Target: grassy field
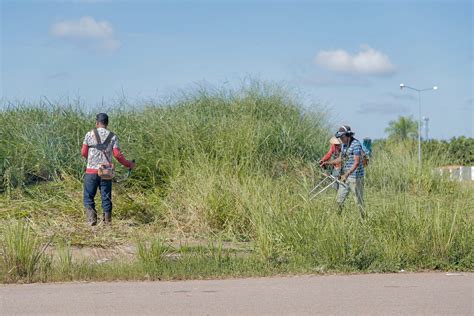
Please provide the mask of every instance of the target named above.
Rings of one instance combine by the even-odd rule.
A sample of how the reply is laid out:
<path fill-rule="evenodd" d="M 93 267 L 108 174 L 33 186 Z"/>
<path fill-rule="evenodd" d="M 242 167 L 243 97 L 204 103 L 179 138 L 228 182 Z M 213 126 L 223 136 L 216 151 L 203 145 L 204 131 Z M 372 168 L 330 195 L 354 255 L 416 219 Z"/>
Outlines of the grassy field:
<path fill-rule="evenodd" d="M 126 156 L 137 161 L 137 168 L 129 179 L 114 186 L 114 204 L 113 227 L 92 229 L 86 225 L 82 202 L 82 176 L 84 165 L 80 150 L 84 134 L 94 126 L 94 115 L 69 105 L 13 105 L 0 112 L 0 269 L 2 282 L 85 280 L 213 278 L 297 273 L 414 271 L 435 269 L 473 271 L 473 230 L 474 188 L 442 178 L 432 171 L 434 167 L 450 162 L 441 154 L 424 157 L 422 171 L 417 168 L 416 143 L 384 143 L 374 148 L 374 156 L 367 170 L 365 198 L 368 219 L 362 222 L 352 200 L 348 199 L 343 215 L 336 215 L 334 190 L 310 201 L 308 193 L 318 179 L 317 162 L 327 149 L 331 132 L 325 113 L 302 108 L 289 93 L 276 87 L 256 83 L 235 91 L 199 91 L 175 97 L 174 101 L 160 104 L 144 103 L 137 107 L 119 106 L 110 111 L 110 129 L 117 133 Z M 104 248 L 132 244 L 138 250 L 133 260 L 117 260 L 94 264 L 73 257 L 71 247 L 91 246 Z M 245 252 L 221 246 L 228 241 L 249 245 Z M 207 240 L 198 246 L 186 245 L 187 240 Z M 177 241 L 182 241 L 180 248 L 173 245 Z"/>

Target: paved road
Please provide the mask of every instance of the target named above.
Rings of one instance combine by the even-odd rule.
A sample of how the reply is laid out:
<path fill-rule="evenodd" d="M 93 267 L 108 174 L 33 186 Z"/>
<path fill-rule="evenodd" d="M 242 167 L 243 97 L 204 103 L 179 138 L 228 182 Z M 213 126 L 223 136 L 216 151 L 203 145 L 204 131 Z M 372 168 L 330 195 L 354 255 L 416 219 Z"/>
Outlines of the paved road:
<path fill-rule="evenodd" d="M 384 274 L 324 276 L 313 276 L 197 281 L 88 283 L 9 285 L 0 285 L 0 314 L 5 315 L 25 314 L 44 315 L 62 314 L 75 315 L 245 315 L 296 315 L 339 314 L 361 315 L 422 314 L 427 315 L 442 314 L 473 315 L 473 288 L 474 274 L 470 273 L 401 273 L 399 274 Z"/>

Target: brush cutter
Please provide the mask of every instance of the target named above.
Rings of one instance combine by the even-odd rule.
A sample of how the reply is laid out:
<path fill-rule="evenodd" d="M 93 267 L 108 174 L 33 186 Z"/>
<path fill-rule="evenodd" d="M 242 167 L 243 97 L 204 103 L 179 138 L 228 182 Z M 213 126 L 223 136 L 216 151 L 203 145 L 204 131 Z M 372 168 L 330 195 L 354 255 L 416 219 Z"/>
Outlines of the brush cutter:
<path fill-rule="evenodd" d="M 119 183 L 123 182 L 129 178 L 132 172 L 132 168 L 128 168 L 126 173 L 121 177 L 114 177 L 116 178 L 112 179 L 113 183 Z M 130 200 L 133 202 L 135 202 L 135 200 L 128 195 L 122 187 L 121 189 L 120 186 L 116 186 L 116 188 L 120 188 L 120 195 L 121 194 L 125 196 Z M 113 201 L 107 195 L 107 199 L 111 202 Z M 133 160 L 131 161 L 135 163 L 135 160 Z"/>
<path fill-rule="evenodd" d="M 320 194 L 325 191 L 336 183 L 337 183 L 341 186 L 345 187 L 348 185 L 334 176 L 325 172 L 320 169 L 318 170 L 322 178 L 318 184 L 309 192 L 309 195 L 314 194 L 310 197 L 310 201 L 311 200 Z M 313 192 L 317 190 L 319 188 L 321 188 L 317 193 L 313 194 Z"/>
<path fill-rule="evenodd" d="M 115 178 L 114 177 L 113 182 L 118 183 L 122 182 L 128 179 L 130 176 L 132 172 L 132 170 L 130 167 L 128 170 L 127 168 L 127 172 L 121 177 L 119 178 Z M 132 160 L 133 163 L 135 163 L 135 160 Z"/>

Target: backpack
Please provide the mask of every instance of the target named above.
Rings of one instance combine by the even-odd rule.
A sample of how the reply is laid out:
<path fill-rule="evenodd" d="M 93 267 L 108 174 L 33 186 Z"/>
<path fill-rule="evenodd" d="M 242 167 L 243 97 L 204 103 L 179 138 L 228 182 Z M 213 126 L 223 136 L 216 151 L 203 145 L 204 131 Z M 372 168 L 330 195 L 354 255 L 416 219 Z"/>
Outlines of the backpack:
<path fill-rule="evenodd" d="M 371 152 L 371 147 L 372 143 L 370 138 L 364 138 L 362 144 L 362 162 L 364 167 L 366 167 L 369 163 L 371 156 L 372 150 Z"/>
<path fill-rule="evenodd" d="M 370 157 L 364 149 L 362 149 L 361 153 L 361 157 L 362 163 L 364 167 L 364 168 L 368 166 L 370 159 Z"/>
<path fill-rule="evenodd" d="M 101 164 L 99 167 L 98 174 L 101 179 L 106 180 L 111 180 L 114 178 L 115 174 L 114 164 L 111 163 L 105 152 L 111 141 L 114 135 L 111 131 L 103 143 L 101 141 L 100 136 L 96 127 L 93 131 L 94 136 L 96 140 L 97 144 L 89 146 L 90 148 L 94 148 L 98 150 L 103 154 L 106 159 L 108 163 L 106 164 Z"/>

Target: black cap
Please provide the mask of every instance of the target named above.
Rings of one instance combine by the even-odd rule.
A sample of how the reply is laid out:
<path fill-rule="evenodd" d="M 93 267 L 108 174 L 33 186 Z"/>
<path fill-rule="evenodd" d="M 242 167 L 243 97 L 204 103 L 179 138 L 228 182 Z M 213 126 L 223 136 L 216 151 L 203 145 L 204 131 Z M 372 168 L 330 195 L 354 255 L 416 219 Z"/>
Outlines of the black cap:
<path fill-rule="evenodd" d="M 339 129 L 335 134 L 335 137 L 338 138 L 342 137 L 343 135 L 350 136 L 354 135 L 354 134 L 351 130 L 350 126 L 346 125 L 342 125 Z"/>
<path fill-rule="evenodd" d="M 96 115 L 96 122 L 106 125 L 108 125 L 108 123 L 109 119 L 107 114 L 105 113 L 100 113 Z"/>

